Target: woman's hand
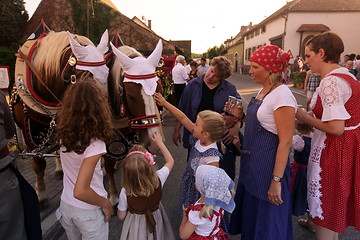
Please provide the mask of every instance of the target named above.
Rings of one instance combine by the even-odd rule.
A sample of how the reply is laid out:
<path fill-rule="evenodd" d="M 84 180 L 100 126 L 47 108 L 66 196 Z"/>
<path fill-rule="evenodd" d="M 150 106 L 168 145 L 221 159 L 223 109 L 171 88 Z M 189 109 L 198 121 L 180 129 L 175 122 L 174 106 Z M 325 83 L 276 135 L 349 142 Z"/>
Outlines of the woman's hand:
<path fill-rule="evenodd" d="M 268 192 L 268 198 L 271 203 L 277 205 L 277 206 L 283 203 L 283 200 L 281 198 L 281 183 L 273 180 L 271 180 L 271 184 L 269 189 Z"/>
<path fill-rule="evenodd" d="M 153 96 L 157 104 L 157 105 L 165 107 L 163 106 L 165 105 L 167 101 L 165 99 L 162 95 L 162 94 L 155 92 Z"/>
<path fill-rule="evenodd" d="M 227 102 L 225 104 L 224 111 L 226 111 L 230 113 L 235 117 L 239 119 L 241 119 L 243 116 L 243 107 L 241 106 L 237 106 L 231 103 Z"/>
<path fill-rule="evenodd" d="M 307 121 L 306 120 L 309 115 L 309 113 L 303 108 L 298 108 L 296 112 L 296 118 L 299 123 L 307 123 Z"/>

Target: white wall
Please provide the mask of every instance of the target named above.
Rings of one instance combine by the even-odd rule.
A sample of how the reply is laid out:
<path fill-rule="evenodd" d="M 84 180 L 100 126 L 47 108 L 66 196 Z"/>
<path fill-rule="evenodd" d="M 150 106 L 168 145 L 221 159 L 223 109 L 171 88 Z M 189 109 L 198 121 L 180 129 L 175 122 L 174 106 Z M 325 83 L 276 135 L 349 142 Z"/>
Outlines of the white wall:
<path fill-rule="evenodd" d="M 284 44 L 284 50 L 286 51 L 290 49 L 295 57 L 299 55 L 300 33 L 295 31 L 303 24 L 323 24 L 330 28 L 330 31 L 336 32 L 342 39 L 344 43 L 345 47 L 344 53 L 343 53 L 341 58 L 346 54 L 352 54 L 350 53 L 360 54 L 360 32 L 358 26 L 359 21 L 360 23 L 360 12 L 351 12 L 341 13 L 334 12 L 330 13 L 290 13 L 288 18 L 285 41 Z M 302 39 L 303 39 L 310 34 L 316 34 L 314 33 L 304 33 Z"/>
<path fill-rule="evenodd" d="M 320 12 L 316 13 L 295 13 L 291 12 L 288 16 L 288 19 L 286 23 L 286 34 L 284 38 L 284 51 L 291 50 L 294 58 L 299 55 L 299 51 L 301 34 L 296 30 L 303 24 L 323 24 L 330 28 L 330 31 L 336 32 L 343 40 L 345 48 L 344 52 L 341 57 L 341 60 L 345 54 L 352 54 L 350 53 L 360 54 L 360 32 L 357 24 L 360 23 L 360 12 L 347 12 L 337 13 L 339 12 L 323 13 Z M 269 39 L 275 37 L 284 33 L 285 19 L 280 16 L 279 18 L 275 19 L 271 22 L 266 24 L 266 32 L 249 39 L 244 38 L 244 55 L 246 49 L 256 46 L 270 43 Z M 302 37 L 302 41 L 309 35 L 314 35 L 319 32 L 305 32 Z M 249 64 L 249 62 L 245 60 L 245 64 Z M 291 59 L 290 63 L 292 63 L 294 59 Z"/>
<path fill-rule="evenodd" d="M 283 34 L 284 30 L 284 27 L 285 19 L 281 17 L 279 17 L 271 22 L 266 24 L 266 31 L 263 33 L 261 33 L 261 29 L 259 35 L 249 39 L 247 40 L 245 37 L 245 49 L 264 44 L 268 44 L 270 43 L 269 38 L 270 38 Z"/>

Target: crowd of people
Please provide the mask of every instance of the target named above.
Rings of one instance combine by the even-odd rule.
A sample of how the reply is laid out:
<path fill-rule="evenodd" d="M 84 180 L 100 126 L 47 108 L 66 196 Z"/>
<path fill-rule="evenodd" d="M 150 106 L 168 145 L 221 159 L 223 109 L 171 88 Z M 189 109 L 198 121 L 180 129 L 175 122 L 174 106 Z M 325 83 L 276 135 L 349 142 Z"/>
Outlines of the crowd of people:
<path fill-rule="evenodd" d="M 358 81 L 360 81 L 360 56 L 359 54 L 357 55 L 353 53 L 351 54 L 346 54 L 344 57 L 343 61 L 340 62 L 340 66 L 347 68 L 351 74 L 352 73 L 355 76 Z"/>
<path fill-rule="evenodd" d="M 186 159 L 175 159 L 162 140 L 160 133 L 156 132 L 150 138 L 163 155 L 166 164 L 155 171 L 153 155 L 140 145 L 133 146 L 126 158 L 122 161 L 121 184 L 117 214 L 119 219 L 124 220 L 121 239 L 175 239 L 174 231 L 178 231 L 181 239 L 229 239 L 229 234 L 241 234 L 242 240 L 293 240 L 292 216 L 301 216 L 307 213 L 309 218 L 299 220 L 299 224 L 314 231 L 318 240 L 337 240 L 339 233 L 344 233 L 349 225 L 360 231 L 360 127 L 360 112 L 358 106 L 360 99 L 360 84 L 353 73 L 339 64 L 344 45 L 340 37 L 334 32 L 325 32 L 311 38 L 306 44 L 304 61 L 298 68 L 309 67 L 304 90 L 307 94 L 307 108 L 298 108 L 296 100 L 289 88 L 283 81 L 283 74 L 288 67 L 290 56 L 279 47 L 272 45 L 264 45 L 251 54 L 250 76 L 262 87 L 251 100 L 245 113 L 241 104 L 241 97 L 233 84 L 226 80 L 232 73 L 230 61 L 222 57 L 213 58 L 209 67 L 203 58 L 199 67 L 192 60 L 187 71 L 184 56 L 178 56 L 173 71 L 176 99 L 176 106 L 172 105 L 159 93 L 153 94 L 156 103 L 170 112 L 177 119 L 172 141 L 178 146 L 182 137 L 183 147 L 189 151 Z M 62 104 L 56 136 L 61 144 L 60 155 L 64 173 L 64 187 L 57 216 L 69 239 L 108 239 L 110 217 L 114 212 L 105 190 L 99 158 L 106 152 L 105 143 L 113 138 L 110 109 L 105 98 L 94 82 L 79 82 L 66 91 Z M 180 226 L 172 226 L 162 203 L 162 188 L 177 161 L 188 161 L 180 182 L 178 211 L 182 218 Z M 3 206 L 18 209 L 14 222 L 0 227 L 0 240 L 5 236 L 15 236 L 7 239 L 27 239 L 23 219 L 23 212 L 18 185 L 11 189 L 15 201 L 0 204 L 0 224 L 7 211 Z M 0 178 L 14 178 L 13 170 L 7 168 L 13 163 L 6 146 L 6 139 L 11 138 L 13 125 L 7 109 L 0 108 Z M 235 196 L 231 193 L 235 186 L 235 156 L 240 156 L 240 170 Z M 294 148 L 294 161 L 290 163 L 289 152 Z M 0 186 L 0 194 L 10 191 L 7 187 Z M 244 136 L 239 130 L 245 125 Z M 179 132 L 184 125 L 184 133 Z"/>

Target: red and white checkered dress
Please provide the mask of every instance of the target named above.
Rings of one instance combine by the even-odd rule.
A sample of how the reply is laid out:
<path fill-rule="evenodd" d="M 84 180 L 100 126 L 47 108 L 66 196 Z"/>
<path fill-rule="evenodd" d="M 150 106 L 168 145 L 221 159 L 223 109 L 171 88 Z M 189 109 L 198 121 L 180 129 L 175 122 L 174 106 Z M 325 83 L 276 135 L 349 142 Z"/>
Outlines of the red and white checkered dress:
<path fill-rule="evenodd" d="M 340 136 L 330 135 L 316 129 L 313 136 L 308 168 L 308 198 L 310 213 L 314 219 L 315 224 L 329 229 L 333 231 L 342 233 L 346 231 L 347 226 L 353 226 L 360 232 L 360 107 L 360 83 L 344 68 L 339 68 L 328 74 L 321 82 L 312 100 L 311 107 L 316 117 L 324 122 L 334 120 L 345 120 L 345 132 Z"/>

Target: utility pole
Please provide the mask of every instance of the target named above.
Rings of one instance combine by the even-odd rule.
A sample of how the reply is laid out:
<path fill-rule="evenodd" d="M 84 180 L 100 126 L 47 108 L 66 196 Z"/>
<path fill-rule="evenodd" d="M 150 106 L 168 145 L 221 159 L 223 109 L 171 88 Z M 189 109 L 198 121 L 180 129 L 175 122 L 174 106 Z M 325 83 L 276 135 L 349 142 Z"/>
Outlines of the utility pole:
<path fill-rule="evenodd" d="M 90 1 L 92 0 L 87 0 L 86 11 L 87 15 L 86 13 L 87 21 L 87 26 L 86 35 L 88 39 L 89 37 L 89 27 L 90 19 L 89 21 L 90 17 L 90 12 L 89 14 L 90 8 L 89 1 Z"/>

